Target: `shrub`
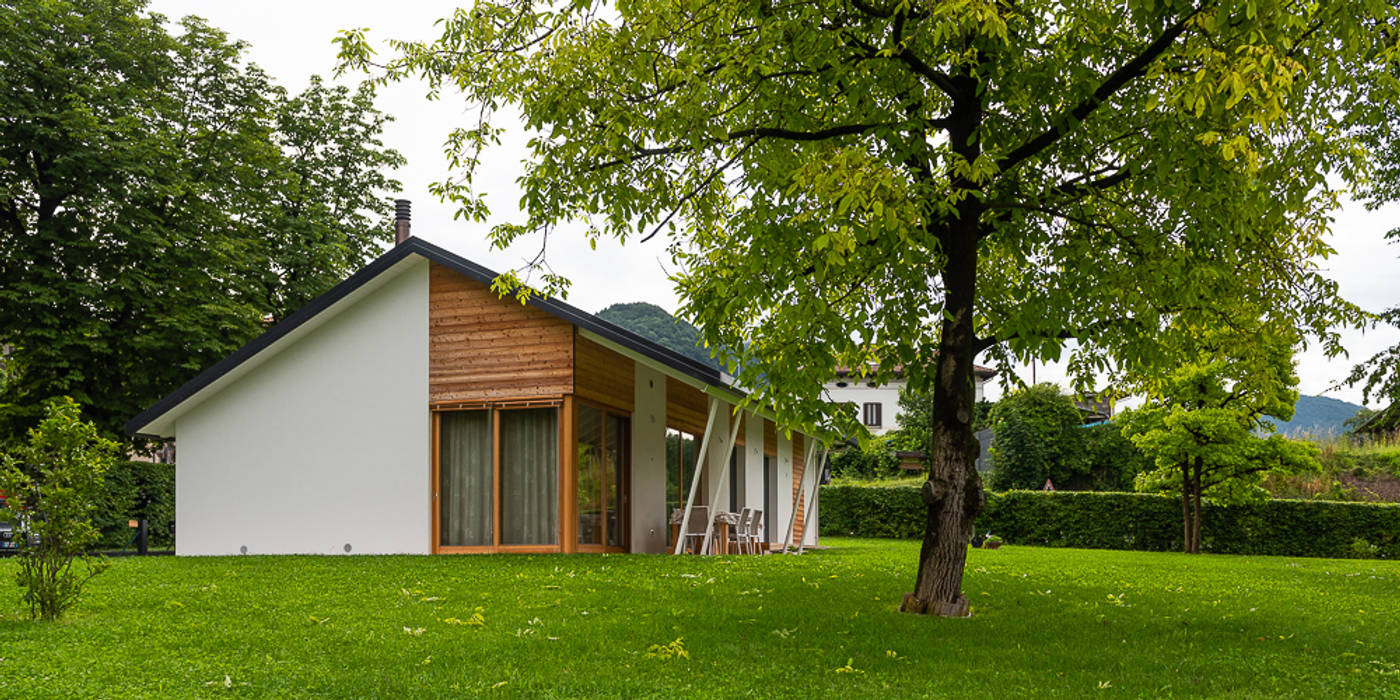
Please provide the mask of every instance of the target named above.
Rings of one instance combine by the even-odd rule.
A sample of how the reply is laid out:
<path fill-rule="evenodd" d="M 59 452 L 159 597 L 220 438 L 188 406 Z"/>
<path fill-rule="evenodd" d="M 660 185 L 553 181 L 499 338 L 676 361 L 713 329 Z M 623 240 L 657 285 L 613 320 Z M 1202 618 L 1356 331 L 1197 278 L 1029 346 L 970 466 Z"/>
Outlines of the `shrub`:
<path fill-rule="evenodd" d="M 12 450 L 0 460 L 0 490 L 8 496 L 7 514 L 15 523 L 21 543 L 17 583 L 25 589 L 31 615 L 51 622 L 76 603 L 86 582 L 105 568 L 105 559 L 88 557 L 85 550 L 100 537 L 90 518 L 103 489 L 103 474 L 111 467 L 120 451 L 116 443 L 99 436 L 95 427 L 82 419 L 79 407 L 70 397 L 49 402 L 42 422 L 28 433 L 28 443 Z M 75 558 L 83 560 L 83 573 L 72 567 Z"/>
<path fill-rule="evenodd" d="M 1116 421 L 1108 421 L 1096 425 L 1079 428 L 1089 484 L 1086 490 L 1103 491 L 1132 491 L 1136 475 L 1150 468 L 1147 458 L 1121 431 L 1122 425 Z M 1074 483 L 1065 483 L 1072 491 Z"/>
<path fill-rule="evenodd" d="M 994 532 L 1011 544 L 1102 549 L 1158 551 L 1180 550 L 1183 542 L 1180 502 L 1176 497 L 1152 494 L 1080 492 L 1013 491 L 987 494 L 987 505 L 975 524 L 978 532 Z M 1324 501 L 1271 500 L 1241 505 L 1225 506 L 1205 504 L 1202 551 L 1237 554 L 1349 558 L 1358 556 L 1357 539 L 1365 541 L 1367 556 L 1400 559 L 1400 504 L 1344 503 Z M 916 487 L 841 487 L 823 487 L 820 498 L 822 535 L 909 538 L 922 538 L 925 510 Z"/>
<path fill-rule="evenodd" d="M 850 447 L 832 454 L 830 460 L 832 475 L 836 477 L 853 478 L 881 478 L 894 476 L 899 473 L 898 460 L 894 453 L 884 441 L 877 440 L 866 449 L 859 447 Z"/>

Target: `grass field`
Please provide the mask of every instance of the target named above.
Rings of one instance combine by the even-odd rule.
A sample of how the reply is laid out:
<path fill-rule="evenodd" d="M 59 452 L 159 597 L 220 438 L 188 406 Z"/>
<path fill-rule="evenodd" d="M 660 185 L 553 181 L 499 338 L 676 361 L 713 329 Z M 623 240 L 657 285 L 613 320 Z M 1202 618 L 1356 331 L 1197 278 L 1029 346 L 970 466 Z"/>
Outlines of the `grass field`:
<path fill-rule="evenodd" d="M 828 539 L 832 549 L 799 557 L 708 558 L 649 556 L 309 557 L 116 560 L 71 617 L 57 624 L 29 623 L 10 583 L 14 564 L 0 563 L 0 697 L 379 696 L 847 697 L 972 696 L 1109 696 L 1400 697 L 1400 563 L 1021 548 L 971 552 L 966 588 L 975 606 L 972 619 L 948 620 L 898 614 L 896 601 L 909 588 L 918 546 L 908 542 Z"/>

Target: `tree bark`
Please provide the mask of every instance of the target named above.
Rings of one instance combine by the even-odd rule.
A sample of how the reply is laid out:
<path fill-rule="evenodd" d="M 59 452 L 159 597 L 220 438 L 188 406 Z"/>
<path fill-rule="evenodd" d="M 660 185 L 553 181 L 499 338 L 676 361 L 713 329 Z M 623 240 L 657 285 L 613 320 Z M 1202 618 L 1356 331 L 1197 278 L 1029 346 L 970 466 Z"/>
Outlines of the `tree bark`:
<path fill-rule="evenodd" d="M 940 272 L 944 293 L 941 306 L 930 310 L 942 317 L 934 366 L 933 397 L 930 425 L 929 475 L 920 492 L 926 506 L 926 522 L 914 592 L 905 595 L 900 610 L 950 617 L 968 617 L 970 606 L 961 589 L 968 548 L 976 518 L 984 504 L 981 480 L 974 466 L 980 450 L 971 426 L 975 413 L 974 362 L 978 341 L 974 319 L 979 245 L 983 235 L 981 219 L 985 209 L 980 197 L 970 194 L 980 186 L 949 171 L 949 183 L 954 190 L 970 191 L 957 205 L 955 214 L 929 222 L 929 231 L 937 237 L 944 258 Z M 953 101 L 946 127 L 951 148 L 968 163 L 975 162 L 982 151 L 978 134 L 984 116 L 978 80 L 969 69 L 949 80 Z"/>

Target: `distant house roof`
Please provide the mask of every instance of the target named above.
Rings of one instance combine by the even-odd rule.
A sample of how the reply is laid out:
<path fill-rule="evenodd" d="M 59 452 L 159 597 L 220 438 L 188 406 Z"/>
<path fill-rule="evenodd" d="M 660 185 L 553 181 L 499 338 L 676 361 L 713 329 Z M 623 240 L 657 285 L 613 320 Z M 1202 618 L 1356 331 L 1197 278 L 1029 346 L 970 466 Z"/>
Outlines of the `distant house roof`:
<path fill-rule="evenodd" d="M 497 273 L 420 238 L 411 237 L 379 257 L 354 274 L 195 377 L 129 421 L 124 428 L 128 435 L 139 435 L 143 429 L 320 314 L 410 256 L 416 255 L 449 268 L 488 286 L 496 279 Z M 532 295 L 527 303 L 703 383 L 742 396 L 743 392 L 731 386 L 719 371 L 561 301 Z"/>
<path fill-rule="evenodd" d="M 1400 400 L 1380 410 L 1354 429 L 1356 434 L 1379 435 L 1400 432 Z"/>
<path fill-rule="evenodd" d="M 989 368 L 978 365 L 974 365 L 974 375 L 984 379 L 988 379 L 995 376 L 996 372 Z M 845 378 L 853 376 L 864 376 L 864 374 L 856 375 L 851 368 L 845 367 L 836 367 L 836 378 Z M 902 377 L 904 373 L 904 368 L 901 364 L 894 367 L 893 372 L 896 378 Z M 871 365 L 870 373 L 875 370 L 875 366 Z"/>

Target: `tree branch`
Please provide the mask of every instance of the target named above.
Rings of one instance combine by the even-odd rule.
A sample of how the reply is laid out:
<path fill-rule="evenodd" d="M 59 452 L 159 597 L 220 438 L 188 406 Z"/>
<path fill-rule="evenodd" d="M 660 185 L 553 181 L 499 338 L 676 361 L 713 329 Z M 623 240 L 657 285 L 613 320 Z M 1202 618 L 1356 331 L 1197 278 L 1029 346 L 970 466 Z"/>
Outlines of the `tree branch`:
<path fill-rule="evenodd" d="M 1147 67 L 1165 52 L 1185 30 L 1188 22 L 1201 11 L 1198 6 L 1169 27 L 1138 55 L 1108 75 L 1093 93 L 1067 112 L 1053 119 L 1049 128 L 1012 151 L 998 161 L 998 171 L 1005 173 L 1026 160 L 1037 155 L 1058 141 L 1069 129 L 1068 124 L 1081 122 L 1131 81 L 1144 74 Z"/>
<path fill-rule="evenodd" d="M 742 139 L 772 139 L 808 142 L 828 140 L 847 136 L 864 134 L 877 128 L 896 126 L 896 122 L 878 122 L 872 123 L 843 125 L 814 131 L 804 131 L 770 127 L 756 127 L 732 131 L 722 138 L 716 139 L 715 144 Z M 693 147 L 676 145 L 650 148 L 638 148 L 628 157 L 616 159 L 592 166 L 587 170 L 594 171 L 631 163 L 646 157 L 677 154 L 693 150 Z"/>

